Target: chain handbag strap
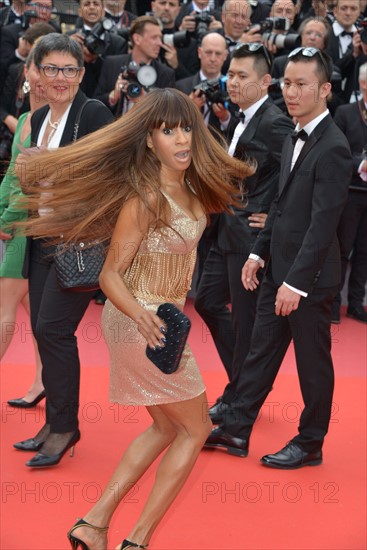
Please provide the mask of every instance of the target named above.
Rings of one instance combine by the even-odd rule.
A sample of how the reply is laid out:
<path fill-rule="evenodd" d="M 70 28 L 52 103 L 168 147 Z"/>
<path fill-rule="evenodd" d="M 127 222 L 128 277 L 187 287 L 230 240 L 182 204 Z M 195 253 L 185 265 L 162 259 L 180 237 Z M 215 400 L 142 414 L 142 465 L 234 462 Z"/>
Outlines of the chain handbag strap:
<path fill-rule="evenodd" d="M 78 113 L 76 119 L 73 132 L 73 136 L 72 141 L 74 142 L 77 140 L 78 136 L 79 127 L 82 114 L 86 105 L 92 102 L 103 105 L 104 104 L 100 101 L 96 99 L 87 99 L 82 105 L 80 108 Z"/>

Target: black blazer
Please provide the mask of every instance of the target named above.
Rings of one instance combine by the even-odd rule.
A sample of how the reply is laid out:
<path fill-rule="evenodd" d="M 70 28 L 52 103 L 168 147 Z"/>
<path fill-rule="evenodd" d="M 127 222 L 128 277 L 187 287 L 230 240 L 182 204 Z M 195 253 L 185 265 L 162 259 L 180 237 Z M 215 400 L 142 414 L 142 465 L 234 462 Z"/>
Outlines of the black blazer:
<path fill-rule="evenodd" d="M 118 76 L 121 71 L 121 67 L 129 64 L 132 58 L 131 54 L 122 55 L 107 56 L 104 61 L 97 87 L 94 96 L 101 101 L 116 115 L 122 111 L 122 102 L 118 102 L 114 107 L 109 106 L 108 97 L 110 92 L 114 89 Z M 153 60 L 151 64 L 157 72 L 157 80 L 154 86 L 158 88 L 175 87 L 175 75 L 172 69 L 155 60 Z"/>
<path fill-rule="evenodd" d="M 84 107 L 78 130 L 77 138 L 80 138 L 99 129 L 113 121 L 113 117 L 109 110 L 101 103 L 91 102 Z M 72 104 L 60 142 L 60 147 L 72 143 L 74 134 L 75 123 L 82 105 L 86 102 L 87 98 L 83 92 L 79 90 L 76 95 Z M 32 116 L 31 121 L 31 141 L 33 145 L 36 145 L 41 128 L 49 109 L 48 105 L 37 110 Z M 29 259 L 31 239 L 28 237 L 22 273 L 26 279 L 29 273 Z"/>
<path fill-rule="evenodd" d="M 363 100 L 358 103 L 354 103 L 340 106 L 337 110 L 334 119 L 335 122 L 346 137 L 351 149 L 353 160 L 353 173 L 350 185 L 350 189 L 356 189 L 360 191 L 367 192 L 367 184 L 360 177 L 358 173 L 358 168 L 362 160 L 362 153 L 364 148 L 367 152 L 367 118 L 366 111 Z"/>
<path fill-rule="evenodd" d="M 240 137 L 233 156 L 242 160 L 252 160 L 257 162 L 256 172 L 244 182 L 247 193 L 243 200 L 243 208 L 233 207 L 234 216 L 227 213 L 220 214 L 218 242 L 222 250 L 248 254 L 252 247 L 259 231 L 258 229 L 249 227 L 248 217 L 251 213 L 268 212 L 278 189 L 282 146 L 287 136 L 294 129 L 294 125 L 288 117 L 268 99 L 267 99 L 256 112 Z M 230 123 L 228 130 L 229 143 L 232 137 L 239 119 L 233 118 Z"/>
<path fill-rule="evenodd" d="M 293 170 L 289 172 L 293 149 L 290 137 L 286 139 L 283 149 L 278 193 L 271 207 L 265 227 L 260 233 L 252 252 L 266 260 L 270 258 L 268 265 L 275 284 L 279 286 L 284 282 L 298 289 L 308 293 L 315 287 L 333 287 L 340 283 L 340 253 L 336 230 L 340 216 L 346 201 L 352 169 L 352 160 L 349 146 L 346 139 L 329 114 L 319 124 L 311 134 L 302 149 Z"/>
<path fill-rule="evenodd" d="M 0 41 L 1 63 L 1 72 L 0 72 L 2 79 L 6 75 L 7 69 L 10 64 L 15 62 L 19 59 L 15 55 L 15 51 L 18 47 L 18 42 L 20 34 L 23 30 L 20 23 L 15 23 L 3 26 L 1 29 Z M 58 32 L 61 30 L 51 21 L 47 22 L 56 29 L 54 32 Z"/>

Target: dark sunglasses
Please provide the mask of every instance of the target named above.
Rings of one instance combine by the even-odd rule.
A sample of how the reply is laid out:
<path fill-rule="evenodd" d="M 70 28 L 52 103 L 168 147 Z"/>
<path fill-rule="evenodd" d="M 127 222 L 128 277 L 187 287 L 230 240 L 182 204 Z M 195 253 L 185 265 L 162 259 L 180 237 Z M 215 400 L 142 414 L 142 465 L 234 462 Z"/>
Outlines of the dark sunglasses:
<path fill-rule="evenodd" d="M 323 57 L 321 52 L 318 48 L 310 47 L 298 47 L 288 54 L 288 59 L 292 59 L 292 58 L 297 56 L 300 54 L 305 57 L 311 58 L 317 55 L 318 55 L 325 70 L 325 74 L 328 75 L 330 71 Z"/>
<path fill-rule="evenodd" d="M 242 50 L 246 52 L 253 53 L 258 53 L 262 55 L 264 57 L 268 64 L 269 68 L 271 68 L 271 59 L 268 51 L 265 46 L 261 43 L 257 42 L 252 42 L 254 43 L 241 43 L 237 44 L 233 51 Z"/>

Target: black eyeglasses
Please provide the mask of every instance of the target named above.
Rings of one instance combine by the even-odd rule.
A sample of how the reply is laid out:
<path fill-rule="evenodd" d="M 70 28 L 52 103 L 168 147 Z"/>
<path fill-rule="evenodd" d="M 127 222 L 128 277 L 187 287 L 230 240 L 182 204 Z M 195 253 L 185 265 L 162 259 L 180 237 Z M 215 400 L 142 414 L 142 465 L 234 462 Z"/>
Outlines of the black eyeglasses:
<path fill-rule="evenodd" d="M 82 70 L 82 67 L 58 67 L 50 65 L 37 65 L 39 69 L 41 69 L 43 73 L 46 77 L 55 78 L 61 70 L 64 77 L 70 79 L 76 77 L 78 73 Z"/>
<path fill-rule="evenodd" d="M 252 43 L 241 43 L 237 44 L 233 51 L 243 50 L 243 51 L 251 53 L 258 53 L 263 55 L 267 62 L 270 69 L 272 64 L 271 59 L 269 53 L 265 46 L 262 43 L 258 42 L 254 42 Z"/>
<path fill-rule="evenodd" d="M 325 60 L 323 57 L 320 49 L 312 47 L 299 47 L 295 49 L 288 55 L 288 59 L 291 59 L 299 54 L 305 57 L 311 58 L 317 55 L 318 55 L 325 71 L 325 75 L 328 79 L 329 77 L 330 69 L 329 69 Z"/>

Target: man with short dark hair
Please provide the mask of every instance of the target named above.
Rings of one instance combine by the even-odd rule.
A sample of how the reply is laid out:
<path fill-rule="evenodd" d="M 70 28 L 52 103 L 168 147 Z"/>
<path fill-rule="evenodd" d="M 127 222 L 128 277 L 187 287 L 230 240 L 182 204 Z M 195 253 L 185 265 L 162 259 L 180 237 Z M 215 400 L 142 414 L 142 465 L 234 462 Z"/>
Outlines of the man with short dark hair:
<path fill-rule="evenodd" d="M 242 279 L 245 289 L 255 291 L 259 285 L 258 270 L 266 261 L 266 272 L 262 282 L 249 352 L 243 364 L 235 390 L 237 394 L 225 411 L 221 426 L 213 430 L 206 443 L 207 447 L 224 447 L 230 454 L 247 457 L 251 432 L 262 405 L 271 389 L 289 345 L 293 339 L 298 374 L 304 405 L 297 433 L 280 452 L 264 456 L 260 461 L 266 466 L 282 469 L 292 469 L 321 463 L 324 438 L 328 430 L 331 412 L 334 382 L 330 329 L 332 304 L 340 279 L 340 253 L 336 230 L 347 196 L 348 184 L 352 170 L 352 158 L 347 140 L 334 123 L 326 107 L 326 99 L 331 89 L 330 81 L 332 66 L 331 58 L 322 51 L 312 48 L 297 48 L 291 53 L 286 67 L 283 92 L 290 116 L 298 121 L 295 134 L 287 137 L 283 148 L 278 191 L 272 205 L 264 228 L 260 233 L 243 268 Z"/>
<path fill-rule="evenodd" d="M 234 215 L 223 213 L 219 215 L 217 237 L 206 258 L 196 297 L 195 307 L 208 326 L 229 379 L 223 395 L 209 411 L 212 421 L 216 423 L 220 422 L 224 411 L 234 398 L 237 381 L 245 358 L 249 349 L 258 293 L 245 290 L 241 282 L 241 269 L 256 239 L 277 190 L 280 168 L 281 151 L 284 140 L 294 127 L 290 119 L 281 112 L 272 102 L 268 96 L 268 88 L 271 80 L 270 71 L 271 64 L 269 56 L 263 45 L 259 44 L 240 44 L 232 53 L 228 74 L 227 88 L 231 101 L 240 107 L 240 118 L 233 116 L 230 121 L 228 112 L 221 113 L 222 120 L 227 115 L 227 131 L 230 145 L 229 153 L 237 158 L 244 160 L 250 158 L 257 162 L 257 172 L 245 181 L 244 185 L 248 191 L 242 198 L 242 206 L 232 208 Z M 227 307 L 230 302 L 231 310 Z"/>
<path fill-rule="evenodd" d="M 157 60 L 162 43 L 162 33 L 158 22 L 156 18 L 149 16 L 142 16 L 135 19 L 130 29 L 130 37 L 133 45 L 131 53 L 124 55 L 109 56 L 105 59 L 96 91 L 94 96 L 107 105 L 116 116 L 118 116 L 125 112 L 132 106 L 133 102 L 130 97 L 126 94 L 129 83 L 125 76 L 123 69 L 128 67 L 131 62 L 135 62 L 136 66 L 143 65 L 147 65 L 152 67 L 156 74 L 156 79 L 153 85 L 159 88 L 174 87 L 175 83 L 174 71 Z"/>

